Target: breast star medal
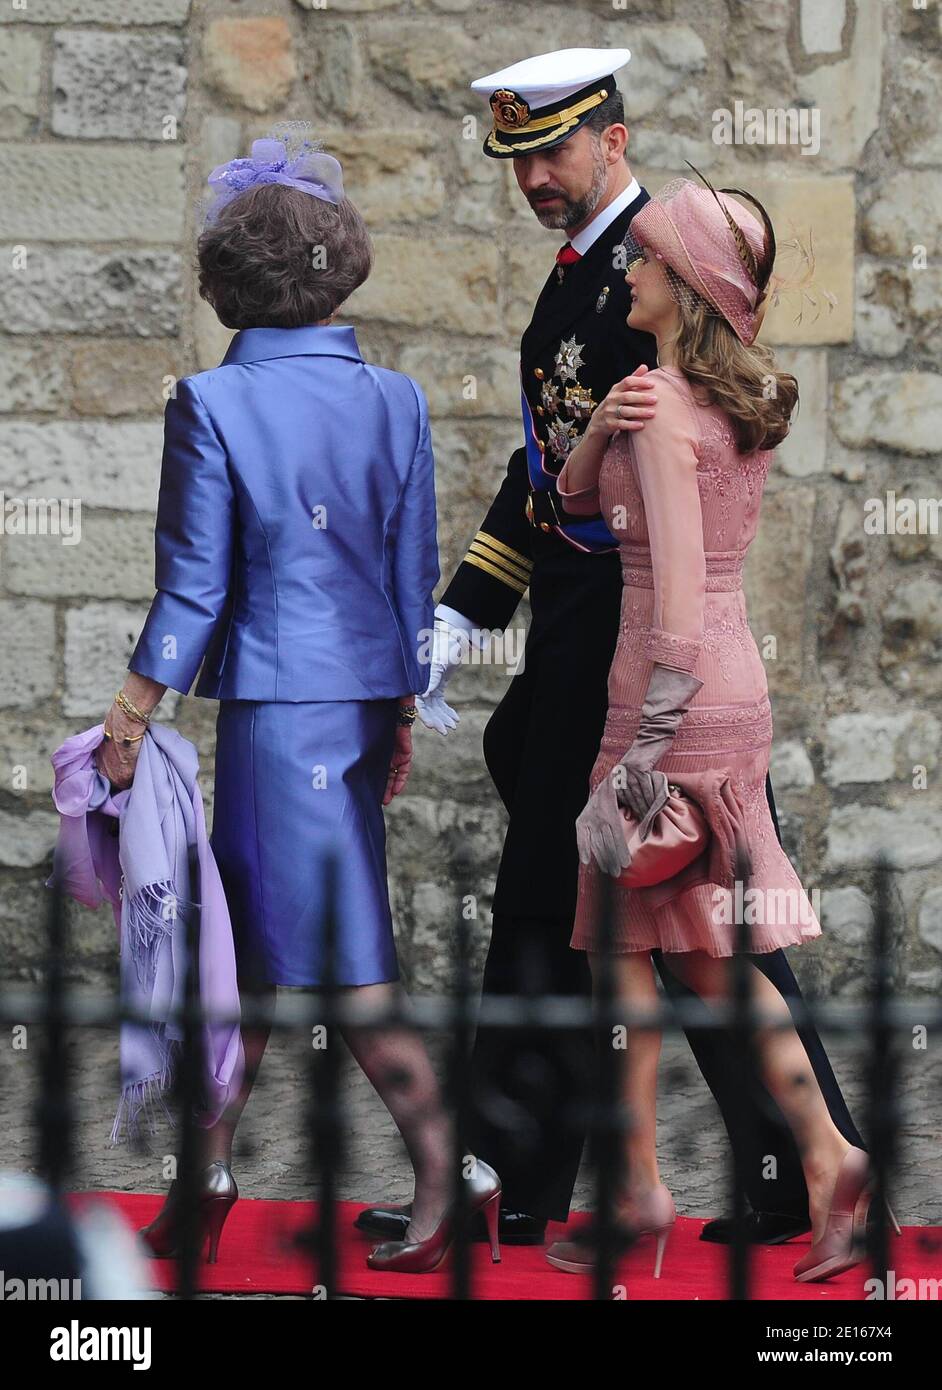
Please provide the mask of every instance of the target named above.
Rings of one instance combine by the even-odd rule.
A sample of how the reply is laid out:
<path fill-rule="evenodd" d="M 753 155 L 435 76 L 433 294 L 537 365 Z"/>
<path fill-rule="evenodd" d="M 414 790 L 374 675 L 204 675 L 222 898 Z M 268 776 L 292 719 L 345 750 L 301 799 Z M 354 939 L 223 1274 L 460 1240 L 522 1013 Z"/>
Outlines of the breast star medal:
<path fill-rule="evenodd" d="M 548 429 L 548 444 L 551 451 L 558 460 L 565 460 L 579 437 L 579 432 L 574 424 L 563 420 L 558 415 L 552 422 Z"/>
<path fill-rule="evenodd" d="M 572 339 L 562 341 L 556 356 L 556 370 L 555 375 L 564 383 L 570 380 L 576 381 L 578 369 L 585 365 L 582 355 L 582 350 L 585 345 L 576 345 L 575 334 Z"/>

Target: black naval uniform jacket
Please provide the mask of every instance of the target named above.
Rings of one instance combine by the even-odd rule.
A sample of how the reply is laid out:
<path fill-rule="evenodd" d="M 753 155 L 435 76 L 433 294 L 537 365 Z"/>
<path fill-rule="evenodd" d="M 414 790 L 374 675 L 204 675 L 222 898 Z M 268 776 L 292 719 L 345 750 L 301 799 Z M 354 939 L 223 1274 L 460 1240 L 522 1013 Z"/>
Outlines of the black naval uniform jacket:
<path fill-rule="evenodd" d="M 440 599 L 481 628 L 505 629 L 528 588 L 532 615 L 521 672 L 515 676 L 484 730 L 484 760 L 510 817 L 495 886 L 493 914 L 569 918 L 575 913 L 578 873 L 575 821 L 587 801 L 589 776 L 600 746 L 607 710 L 607 677 L 616 646 L 623 581 L 617 548 L 593 554 L 575 548 L 555 531 L 547 495 L 534 494 L 529 517 L 530 486 L 525 447 L 511 455 L 504 479 L 468 551 Z M 544 467 L 558 474 L 565 460 L 557 435 L 561 422 L 573 447 L 594 408 L 617 382 L 641 365 L 656 366 L 656 340 L 626 326 L 631 300 L 624 269 L 612 264 L 630 221 L 649 198 L 644 190 L 599 236 L 581 260 L 559 274 L 554 266 L 543 288 L 521 343 L 522 383 L 544 451 Z M 561 520 L 567 518 L 553 487 L 553 500 Z M 565 386 L 575 387 L 566 407 Z"/>

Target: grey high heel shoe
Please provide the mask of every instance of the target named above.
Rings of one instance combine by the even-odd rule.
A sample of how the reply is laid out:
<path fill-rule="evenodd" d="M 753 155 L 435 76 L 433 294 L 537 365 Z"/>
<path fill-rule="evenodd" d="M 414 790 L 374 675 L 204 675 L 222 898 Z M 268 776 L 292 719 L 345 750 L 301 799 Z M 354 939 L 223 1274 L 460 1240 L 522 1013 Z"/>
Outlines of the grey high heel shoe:
<path fill-rule="evenodd" d="M 230 1167 L 220 1159 L 206 1166 L 200 1174 L 197 1219 L 199 1226 L 199 1247 L 201 1251 L 208 1239 L 207 1264 L 217 1263 L 219 1242 L 224 1224 L 238 1197 L 238 1188 Z M 172 1258 L 178 1253 L 180 1241 L 179 1217 L 180 1193 L 179 1179 L 173 1180 L 163 1206 L 154 1220 L 138 1232 L 153 1258 Z"/>
<path fill-rule="evenodd" d="M 438 1268 L 445 1258 L 455 1237 L 455 1212 L 452 1206 L 445 1214 L 432 1235 L 422 1242 L 392 1241 L 376 1246 L 367 1258 L 368 1266 L 377 1270 L 407 1273 L 420 1273 L 431 1272 Z M 481 1160 L 476 1160 L 471 1176 L 465 1179 L 468 1186 L 467 1215 L 472 1218 L 479 1211 L 483 1213 L 487 1226 L 492 1262 L 500 1262 L 498 1225 L 501 1190 L 500 1180 L 492 1168 Z"/>

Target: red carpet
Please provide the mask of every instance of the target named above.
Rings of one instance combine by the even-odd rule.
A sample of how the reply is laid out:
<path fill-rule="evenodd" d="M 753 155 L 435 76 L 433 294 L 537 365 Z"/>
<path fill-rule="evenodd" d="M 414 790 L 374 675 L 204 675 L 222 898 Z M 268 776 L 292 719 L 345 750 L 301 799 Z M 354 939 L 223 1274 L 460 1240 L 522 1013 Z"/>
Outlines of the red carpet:
<path fill-rule="evenodd" d="M 217 1266 L 202 1265 L 202 1287 L 209 1292 L 310 1294 L 315 1281 L 311 1264 L 293 1242 L 311 1221 L 316 1207 L 310 1203 L 241 1199 L 230 1215 L 221 1240 Z M 727 1253 L 723 1248 L 698 1241 L 703 1219 L 679 1217 L 666 1249 L 661 1280 L 653 1280 L 654 1237 L 646 1237 L 622 1260 L 616 1281 L 625 1288 L 619 1295 L 633 1299 L 718 1300 L 727 1297 Z M 590 1280 L 556 1271 L 545 1261 L 542 1247 L 503 1247 L 501 1264 L 491 1265 L 487 1246 L 472 1246 L 472 1295 L 488 1300 L 566 1300 L 591 1298 Z M 370 1271 L 364 1260 L 374 1242 L 352 1229 L 352 1222 L 363 1204 L 340 1203 L 337 1210 L 338 1292 L 365 1297 L 447 1298 L 452 1294 L 448 1263 L 433 1274 L 404 1276 Z M 791 1276 L 792 1267 L 808 1247 L 809 1236 L 782 1246 L 755 1249 L 751 1274 L 753 1297 L 762 1300 L 862 1300 L 868 1269 L 863 1265 L 825 1284 L 797 1284 Z M 900 1238 L 891 1237 L 891 1263 L 897 1278 L 942 1278 L 942 1228 L 907 1227 Z M 135 1229 L 149 1222 L 161 1205 L 162 1196 L 108 1192 L 74 1194 L 77 1204 L 98 1198 L 115 1204 Z M 166 1290 L 174 1288 L 175 1263 L 151 1260 L 155 1287 Z M 567 1227 L 550 1226 L 549 1240 L 560 1238 L 587 1218 L 576 1215 Z"/>

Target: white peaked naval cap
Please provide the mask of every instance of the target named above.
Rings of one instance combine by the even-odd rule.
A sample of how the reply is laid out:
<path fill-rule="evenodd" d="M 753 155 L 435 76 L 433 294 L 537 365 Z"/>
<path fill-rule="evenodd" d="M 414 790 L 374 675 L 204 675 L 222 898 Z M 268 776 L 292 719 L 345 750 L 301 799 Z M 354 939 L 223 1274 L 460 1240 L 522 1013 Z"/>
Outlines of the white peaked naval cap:
<path fill-rule="evenodd" d="M 616 90 L 614 73 L 630 60 L 629 49 L 580 49 L 561 50 L 529 58 L 471 82 L 471 88 L 489 99 L 495 123 L 484 142 L 484 152 L 492 157 L 503 158 L 552 148 L 573 134 L 591 115 L 594 109 Z"/>

